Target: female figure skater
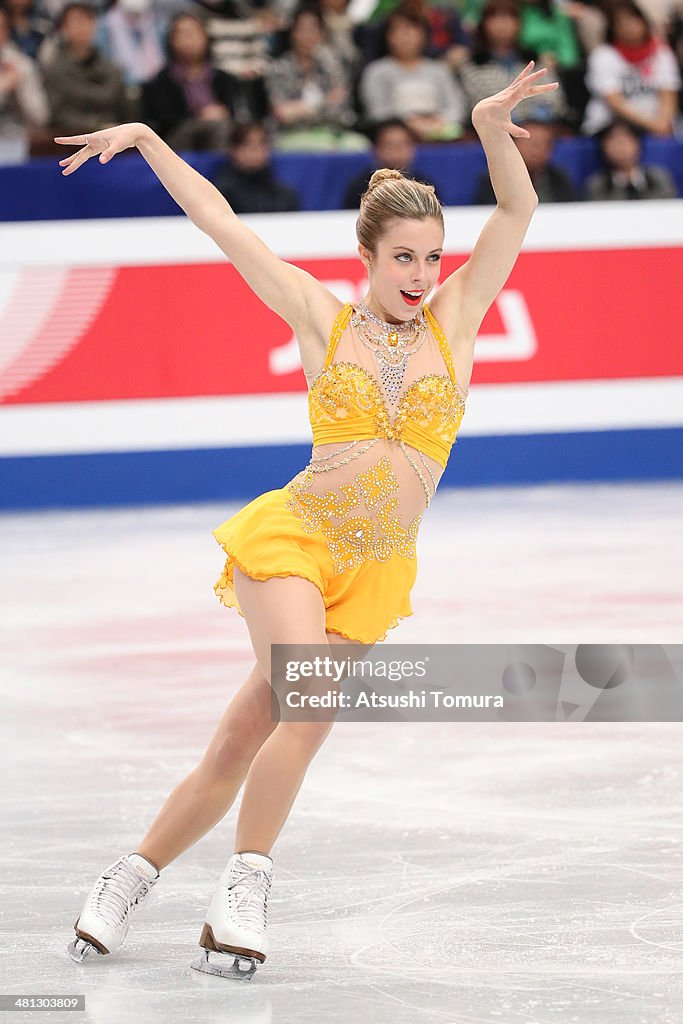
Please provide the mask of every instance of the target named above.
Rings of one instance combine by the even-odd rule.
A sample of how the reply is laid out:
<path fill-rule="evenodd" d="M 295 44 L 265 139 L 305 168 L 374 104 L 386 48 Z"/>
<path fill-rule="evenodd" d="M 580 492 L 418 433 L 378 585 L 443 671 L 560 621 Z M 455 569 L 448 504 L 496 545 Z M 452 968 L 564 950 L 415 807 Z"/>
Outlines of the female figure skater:
<path fill-rule="evenodd" d="M 409 596 L 416 574 L 415 543 L 421 516 L 433 496 L 462 417 L 479 323 L 511 272 L 538 200 L 513 138 L 529 136 L 509 118 L 519 100 L 556 88 L 558 83 L 538 84 L 546 69 L 532 72 L 532 61 L 507 88 L 477 104 L 472 117 L 484 147 L 497 202 L 467 262 L 444 281 L 430 308 L 425 301 L 437 282 L 444 237 L 443 215 L 433 188 L 386 169 L 373 173 L 357 221 L 358 252 L 368 271 L 369 289 L 363 302 L 344 305 L 310 274 L 277 258 L 234 213 L 219 192 L 142 123 L 126 124 L 83 136 L 57 138 L 58 143 L 83 147 L 60 162 L 68 176 L 97 153 L 103 165 L 128 147 L 137 147 L 165 187 L 196 225 L 214 239 L 260 298 L 293 328 L 309 385 L 309 407 L 314 443 L 310 464 L 285 487 L 261 495 L 213 532 L 228 556 L 215 593 L 245 617 L 256 659 L 253 670 L 228 707 L 200 763 L 171 793 L 135 852 L 118 859 L 98 878 L 81 911 L 68 952 L 79 963 L 93 948 L 102 955 L 117 950 L 127 935 L 132 911 L 141 905 L 159 878 L 160 871 L 223 819 L 245 781 L 233 853 L 218 883 L 199 941 L 203 951 L 195 968 L 224 976 L 249 977 L 268 954 L 267 901 L 272 879 L 271 849 L 285 822 L 311 760 L 331 728 L 331 722 L 273 722 L 271 712 L 271 643 L 349 645 L 349 650 L 384 639 L 386 631 L 411 612 Z"/>

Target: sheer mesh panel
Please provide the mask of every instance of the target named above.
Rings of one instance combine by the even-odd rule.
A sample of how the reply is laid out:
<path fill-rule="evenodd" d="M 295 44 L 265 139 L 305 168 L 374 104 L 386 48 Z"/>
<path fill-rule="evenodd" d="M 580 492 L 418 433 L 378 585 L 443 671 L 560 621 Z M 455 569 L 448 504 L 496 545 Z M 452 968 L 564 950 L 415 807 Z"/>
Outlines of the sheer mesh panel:
<path fill-rule="evenodd" d="M 291 495 L 288 506 L 300 519 L 308 533 L 320 528 L 326 533 L 337 572 L 360 563 L 370 556 L 384 561 L 396 552 L 406 557 L 414 557 L 417 533 L 421 517 L 433 495 L 443 471 L 437 460 L 398 440 L 372 439 L 322 444 L 314 446 L 311 463 L 288 484 Z M 395 419 L 401 400 L 413 383 L 428 375 L 450 378 L 437 340 L 428 325 L 421 347 L 408 358 L 398 402 L 390 406 L 381 382 L 376 356 L 364 345 L 350 318 L 339 339 L 330 364 L 350 363 L 363 368 L 377 383 L 391 421 Z"/>

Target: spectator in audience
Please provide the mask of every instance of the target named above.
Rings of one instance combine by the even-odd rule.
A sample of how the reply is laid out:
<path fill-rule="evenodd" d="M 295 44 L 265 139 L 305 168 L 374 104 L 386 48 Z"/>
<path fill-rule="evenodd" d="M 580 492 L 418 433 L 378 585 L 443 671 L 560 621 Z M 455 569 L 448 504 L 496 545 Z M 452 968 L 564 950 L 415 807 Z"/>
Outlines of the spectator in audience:
<path fill-rule="evenodd" d="M 194 14 L 179 14 L 171 22 L 167 35 L 168 63 L 154 78 L 143 86 L 141 102 L 142 120 L 149 125 L 175 150 L 221 150 L 226 148 L 233 119 L 233 97 L 236 87 L 235 78 L 212 66 L 209 57 L 210 44 L 205 25 Z"/>
<path fill-rule="evenodd" d="M 386 18 L 398 7 L 409 10 L 424 22 L 427 28 L 427 41 L 424 53 L 427 57 L 444 59 L 455 71 L 469 54 L 469 35 L 462 26 L 458 9 L 446 2 L 433 3 L 429 0 L 379 0 L 372 13 L 364 24 L 358 27 L 357 32 L 363 55 L 363 65 L 386 55 Z"/>
<path fill-rule="evenodd" d="M 165 64 L 162 22 L 153 10 L 151 0 L 116 0 L 100 20 L 96 42 L 102 53 L 116 64 L 123 72 L 127 86 L 139 86 L 157 74 Z"/>
<path fill-rule="evenodd" d="M 679 71 L 683 71 L 683 7 L 672 16 L 668 32 L 668 42 L 677 61 L 679 67 Z M 679 94 L 683 99 L 683 90 L 679 90 Z"/>
<path fill-rule="evenodd" d="M 579 198 L 571 181 L 563 169 L 552 163 L 552 157 L 559 126 L 558 122 L 552 119 L 546 112 L 545 117 L 542 113 L 521 120 L 514 117 L 514 122 L 521 125 L 529 132 L 530 138 L 519 137 L 513 139 L 525 163 L 534 188 L 541 202 L 563 202 L 574 201 Z M 487 172 L 481 177 L 475 201 L 479 204 L 495 205 L 497 201 Z"/>
<path fill-rule="evenodd" d="M 37 10 L 33 0 L 3 0 L 0 9 L 5 8 L 10 24 L 10 39 L 13 44 L 32 60 L 36 59 L 40 47 L 44 39 L 48 36 L 52 29 L 52 20 Z"/>
<path fill-rule="evenodd" d="M 668 41 L 677 62 L 679 70 L 679 74 L 683 79 L 683 8 L 672 17 L 668 35 Z M 683 116 L 683 89 L 678 89 L 678 117 Z"/>
<path fill-rule="evenodd" d="M 266 84 L 266 73 L 269 61 L 268 35 L 283 26 L 282 16 L 276 12 L 250 4 L 249 0 L 193 0 L 204 13 L 204 19 L 211 46 L 211 59 L 214 67 L 234 77 L 238 85 L 234 97 L 235 122 L 263 121 L 270 115 L 270 108 Z"/>
<path fill-rule="evenodd" d="M 565 0 L 552 0 L 574 23 L 577 37 L 586 54 L 604 41 L 606 30 L 606 16 L 600 6 L 594 6 L 594 2 L 601 4 L 606 8 L 613 0 Z M 462 8 L 462 20 L 465 30 L 469 32 L 475 32 L 481 20 L 481 16 L 487 0 L 464 0 Z M 653 3 L 661 0 L 652 0 Z"/>
<path fill-rule="evenodd" d="M 586 82 L 591 98 L 587 106 L 581 129 L 585 135 L 594 135 L 619 117 L 648 132 L 661 136 L 671 136 L 677 115 L 678 91 L 681 87 L 681 78 L 675 56 L 668 45 L 654 35 L 645 16 L 633 0 L 618 0 L 609 12 L 606 43 L 599 46 L 589 55 Z"/>
<path fill-rule="evenodd" d="M 354 39 L 354 25 L 348 13 L 349 0 L 320 0 L 320 8 L 323 19 L 326 37 L 331 48 L 341 61 L 350 80 L 357 74 L 360 64 L 360 53 Z"/>
<path fill-rule="evenodd" d="M 383 167 L 400 170 L 408 177 L 427 182 L 427 177 L 414 166 L 417 138 L 408 125 L 399 118 L 391 118 L 371 126 L 369 132 L 373 145 L 373 163 L 347 183 L 343 204 L 344 209 L 359 209 L 361 195 L 366 191 L 369 180 L 374 170 Z"/>
<path fill-rule="evenodd" d="M 114 64 L 103 56 L 95 44 L 96 15 L 90 6 L 77 0 L 65 6 L 58 21 L 58 37 L 46 56 L 44 46 L 52 40 L 47 40 L 40 52 L 39 59 L 47 64 L 44 68 L 44 79 L 51 111 L 50 122 L 53 134 L 66 136 L 92 132 L 134 119 L 130 105 L 126 101 L 125 86 L 121 72 Z"/>
<path fill-rule="evenodd" d="M 33 63 L 10 39 L 11 26 L 8 13 L 0 7 L 0 164 L 23 163 L 29 156 L 32 131 L 46 124 L 49 113 L 47 101 L 38 73 Z"/>
<path fill-rule="evenodd" d="M 562 84 L 567 102 L 566 118 L 574 131 L 578 131 L 589 96 L 585 84 L 585 61 L 581 49 L 575 24 L 564 3 L 561 8 L 556 0 L 522 0 L 520 9 L 521 13 L 520 46 L 535 53 L 537 66 L 552 69 Z"/>
<path fill-rule="evenodd" d="M 581 0 L 563 0 L 564 13 L 571 18 L 574 23 L 576 34 L 584 55 L 588 54 L 605 40 L 607 25 L 607 19 L 605 11 L 601 6 L 593 6 L 590 0 L 586 3 Z M 603 0 L 606 9 L 611 0 Z"/>
<path fill-rule="evenodd" d="M 641 132 L 629 121 L 618 119 L 597 134 L 602 159 L 605 169 L 590 176 L 586 183 L 586 199 L 595 201 L 637 199 L 652 199 L 673 198 L 677 196 L 676 184 L 666 168 L 650 165 L 644 166 L 641 161 Z"/>
<path fill-rule="evenodd" d="M 682 10 L 680 0 L 638 0 L 638 6 L 647 19 L 656 37 L 665 39 L 672 20 L 678 12 Z M 611 6 L 610 0 L 601 0 L 605 5 L 607 9 Z"/>
<path fill-rule="evenodd" d="M 428 28 L 423 18 L 413 12 L 410 7 L 400 7 L 388 16 L 386 30 L 386 42 L 389 55 L 370 63 L 363 72 L 359 88 L 365 111 L 370 121 L 378 121 L 393 117 L 400 117 L 409 125 L 419 140 L 424 142 L 451 141 L 461 136 L 465 107 L 462 92 L 445 61 L 424 57 Z"/>
<path fill-rule="evenodd" d="M 300 207 L 299 196 L 294 189 L 276 180 L 271 164 L 271 151 L 268 135 L 264 125 L 254 122 L 250 124 L 239 124 L 234 127 L 231 134 L 229 149 L 230 163 L 216 184 L 236 214 L 298 211 Z"/>
<path fill-rule="evenodd" d="M 558 68 L 577 68 L 581 62 L 581 53 L 573 23 L 569 15 L 552 0 L 522 0 L 520 9 L 521 15 L 521 25 L 519 37 L 520 46 L 537 54 L 539 65 L 545 67 L 550 57 Z"/>
<path fill-rule="evenodd" d="M 268 74 L 267 83 L 273 111 L 279 130 L 275 143 L 276 148 L 289 150 L 326 151 L 335 149 L 360 150 L 368 148 L 368 139 L 352 130 L 356 118 L 350 99 L 350 83 L 343 65 L 326 43 L 323 19 L 318 8 L 302 7 L 295 12 L 289 34 L 289 49 L 272 63 Z"/>
<path fill-rule="evenodd" d="M 473 39 L 472 56 L 460 66 L 459 77 L 466 96 L 470 137 L 477 138 L 471 126 L 471 112 L 479 101 L 506 88 L 536 55 L 531 51 L 524 49 L 520 42 L 521 16 L 516 0 L 488 0 Z M 523 100 L 515 108 L 516 115 L 522 119 L 541 107 L 548 111 L 548 115 L 556 119 L 564 118 L 567 108 L 562 85 L 558 89 Z M 550 67 L 548 73 L 543 80 L 545 84 L 559 79 Z"/>

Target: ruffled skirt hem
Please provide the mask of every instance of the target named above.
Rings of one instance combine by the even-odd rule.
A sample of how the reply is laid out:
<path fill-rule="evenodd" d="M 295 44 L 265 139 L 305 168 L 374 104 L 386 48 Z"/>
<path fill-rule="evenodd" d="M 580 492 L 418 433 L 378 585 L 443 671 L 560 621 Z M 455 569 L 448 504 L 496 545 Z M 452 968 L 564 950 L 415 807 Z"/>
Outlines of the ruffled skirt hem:
<path fill-rule="evenodd" d="M 213 589 L 223 606 L 234 609 L 244 618 L 235 592 L 234 566 L 251 579 L 262 581 L 272 578 L 298 577 L 310 581 L 321 594 L 325 609 L 326 630 L 358 643 L 371 645 L 383 641 L 402 619 L 413 614 L 409 598 L 417 569 L 416 559 L 407 559 L 397 554 L 384 564 L 373 560 L 340 573 L 335 572 L 326 538 L 321 531 L 307 533 L 296 516 L 286 508 L 288 491 L 282 489 L 261 495 L 212 532 L 227 557 L 222 572 Z"/>
<path fill-rule="evenodd" d="M 306 579 L 315 585 L 325 601 L 325 596 L 319 582 L 311 576 L 304 573 L 281 569 L 256 569 L 248 566 L 231 551 L 227 545 L 219 542 L 228 557 L 226 561 L 221 576 L 214 586 L 214 591 L 223 605 L 229 608 L 235 608 L 240 615 L 244 617 L 238 603 L 234 588 L 234 567 L 237 566 L 243 574 L 257 581 L 263 581 L 275 577 L 281 578 L 294 577 Z"/>

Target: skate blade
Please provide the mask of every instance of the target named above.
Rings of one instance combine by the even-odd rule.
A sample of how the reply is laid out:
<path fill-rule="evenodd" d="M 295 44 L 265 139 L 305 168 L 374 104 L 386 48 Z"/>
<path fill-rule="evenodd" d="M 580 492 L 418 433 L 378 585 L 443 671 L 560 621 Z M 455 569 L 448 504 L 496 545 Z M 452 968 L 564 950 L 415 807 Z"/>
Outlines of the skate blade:
<path fill-rule="evenodd" d="M 202 949 L 200 956 L 189 966 L 199 972 L 221 977 L 244 981 L 250 980 L 256 970 L 257 962 L 254 958 L 232 953 Z"/>
<path fill-rule="evenodd" d="M 89 942 L 77 936 L 67 947 L 67 951 L 72 960 L 77 963 L 82 963 L 93 950 L 100 956 L 99 951 Z"/>

